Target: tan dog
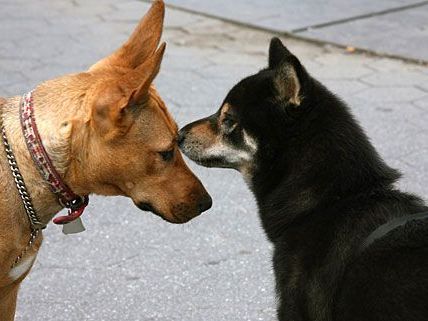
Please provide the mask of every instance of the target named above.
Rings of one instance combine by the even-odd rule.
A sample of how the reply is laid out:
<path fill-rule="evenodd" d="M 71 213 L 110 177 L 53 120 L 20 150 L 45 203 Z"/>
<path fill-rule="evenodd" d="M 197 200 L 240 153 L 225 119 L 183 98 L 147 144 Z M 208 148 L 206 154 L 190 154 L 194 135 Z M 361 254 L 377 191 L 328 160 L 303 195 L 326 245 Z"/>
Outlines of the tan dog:
<path fill-rule="evenodd" d="M 184 223 L 211 207 L 211 199 L 200 182 L 185 164 L 177 147 L 177 127 L 152 84 L 159 70 L 166 45 L 158 47 L 162 31 L 164 12 L 163 1 L 155 1 L 128 41 L 116 52 L 95 64 L 86 72 L 66 76 L 40 84 L 33 93 L 35 113 L 40 135 L 51 159 L 65 182 L 76 194 L 83 195 L 94 193 L 104 195 L 121 195 L 129 197 L 143 210 L 149 210 L 174 223 Z M 10 171 L 2 146 L 0 148 L 0 320 L 5 321 L 14 320 L 17 292 L 20 284 L 30 270 L 42 241 L 41 233 L 18 264 L 13 266 L 14 261 L 26 248 L 30 235 L 30 225 Z M 4 127 L 40 220 L 46 225 L 62 207 L 44 182 L 36 168 L 23 138 L 18 114 L 19 96 L 8 99 L 0 99 L 0 110 L 4 120 Z"/>

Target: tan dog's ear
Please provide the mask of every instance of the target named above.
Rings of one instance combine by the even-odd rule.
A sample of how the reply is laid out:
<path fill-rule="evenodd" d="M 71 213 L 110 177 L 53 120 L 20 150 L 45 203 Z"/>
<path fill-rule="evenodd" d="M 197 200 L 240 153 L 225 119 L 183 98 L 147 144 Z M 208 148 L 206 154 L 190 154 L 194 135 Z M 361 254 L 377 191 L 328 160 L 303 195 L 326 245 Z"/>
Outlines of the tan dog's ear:
<path fill-rule="evenodd" d="M 95 126 L 106 139 L 110 139 L 126 133 L 138 114 L 139 108 L 147 100 L 149 88 L 159 71 L 166 46 L 164 42 L 156 52 L 137 68 L 126 74 L 113 85 L 107 85 L 99 91 L 92 113 L 92 118 L 94 122 Z"/>
<path fill-rule="evenodd" d="M 161 0 L 155 0 L 147 13 L 141 20 L 136 28 L 126 43 L 112 54 L 93 65 L 88 71 L 93 71 L 114 66 L 135 69 L 154 53 L 159 44 L 162 33 L 165 8 L 164 2 Z"/>
<path fill-rule="evenodd" d="M 144 101 L 144 99 L 147 94 L 149 88 L 155 78 L 159 72 L 161 64 L 166 47 L 166 43 L 162 43 L 158 50 L 142 64 L 138 67 L 132 71 L 124 75 L 120 81 L 123 81 L 130 90 L 130 94 L 128 98 L 128 105 L 132 106 L 140 104 Z"/>

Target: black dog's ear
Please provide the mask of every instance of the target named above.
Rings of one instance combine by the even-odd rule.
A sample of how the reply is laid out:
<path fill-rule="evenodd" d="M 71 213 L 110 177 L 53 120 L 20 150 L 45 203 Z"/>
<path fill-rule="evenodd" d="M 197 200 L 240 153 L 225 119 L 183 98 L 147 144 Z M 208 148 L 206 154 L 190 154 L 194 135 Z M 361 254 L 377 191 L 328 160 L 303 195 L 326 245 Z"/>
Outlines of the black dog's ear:
<path fill-rule="evenodd" d="M 293 66 L 290 64 L 284 64 L 275 71 L 275 75 L 273 81 L 274 88 L 276 96 L 280 101 L 284 101 L 298 107 L 301 103 L 301 98 L 300 94 L 301 86 L 297 73 Z"/>
<path fill-rule="evenodd" d="M 272 39 L 270 43 L 269 54 L 269 67 L 270 69 L 274 69 L 278 67 L 283 63 L 289 58 L 294 57 L 292 53 L 285 47 L 279 38 L 276 37 L 272 38 Z"/>
<path fill-rule="evenodd" d="M 300 68 L 300 64 L 298 59 L 285 47 L 279 38 L 274 37 L 271 41 L 269 51 L 269 68 L 274 71 L 275 75 L 274 76 L 273 82 L 276 98 L 281 101 L 285 101 L 299 107 L 301 102 L 300 93 L 301 86 L 296 68 Z"/>

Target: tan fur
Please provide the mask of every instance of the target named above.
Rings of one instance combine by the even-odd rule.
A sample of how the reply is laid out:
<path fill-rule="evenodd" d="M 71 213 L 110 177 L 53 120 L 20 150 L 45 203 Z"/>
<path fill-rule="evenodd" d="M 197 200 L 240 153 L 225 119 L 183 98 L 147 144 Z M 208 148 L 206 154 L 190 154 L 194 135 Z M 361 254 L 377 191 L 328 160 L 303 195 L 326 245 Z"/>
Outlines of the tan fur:
<path fill-rule="evenodd" d="M 79 74 L 69 75 L 42 83 L 34 91 L 35 116 L 43 142 L 57 169 L 74 192 L 81 195 L 94 193 L 104 195 L 121 195 L 129 197 L 136 203 L 150 203 L 166 220 L 176 223 L 186 222 L 200 213 L 199 202 L 209 197 L 203 186 L 185 164 L 177 147 L 177 127 L 152 83 L 159 70 L 165 48 L 164 44 L 158 47 L 162 30 L 164 11 L 164 3 L 158 0 L 154 2 L 150 10 L 142 20 L 128 41 L 112 55 L 98 62 L 87 71 Z M 30 236 L 30 227 L 1 146 L 0 155 L 0 321 L 13 321 L 18 287 L 28 271 L 14 281 L 9 275 L 13 262 L 26 246 Z M 18 108 L 20 96 L 8 99 L 0 98 L 0 105 L 6 131 L 37 212 L 43 222 L 47 223 L 52 219 L 52 215 L 61 209 L 56 199 L 42 179 L 34 165 L 23 138 L 19 121 Z M 176 150 L 172 161 L 165 161 L 158 152 Z M 43 238 L 39 236 L 35 244 L 24 258 L 37 253 Z"/>

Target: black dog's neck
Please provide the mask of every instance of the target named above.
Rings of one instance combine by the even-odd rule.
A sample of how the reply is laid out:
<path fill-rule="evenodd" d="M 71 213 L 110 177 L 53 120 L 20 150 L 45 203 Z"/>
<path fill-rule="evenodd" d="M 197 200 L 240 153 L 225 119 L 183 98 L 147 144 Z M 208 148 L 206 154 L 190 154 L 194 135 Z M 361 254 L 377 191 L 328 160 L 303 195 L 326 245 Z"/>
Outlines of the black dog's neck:
<path fill-rule="evenodd" d="M 263 225 L 269 238 L 273 240 L 282 235 L 289 225 L 299 221 L 308 214 L 315 213 L 343 199 L 371 193 L 375 190 L 391 188 L 392 184 L 400 177 L 399 173 L 387 166 L 379 156 L 360 127 L 349 112 L 347 107 L 332 94 L 323 87 L 316 86 L 319 91 L 311 93 L 313 97 L 317 97 L 316 107 L 311 110 L 299 120 L 298 133 L 294 138 L 289 136 L 282 139 L 268 139 L 268 141 L 279 141 L 284 142 L 277 146 L 270 146 L 266 143 L 266 151 L 260 150 L 258 166 L 253 178 L 252 186 L 259 208 Z"/>

